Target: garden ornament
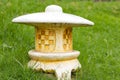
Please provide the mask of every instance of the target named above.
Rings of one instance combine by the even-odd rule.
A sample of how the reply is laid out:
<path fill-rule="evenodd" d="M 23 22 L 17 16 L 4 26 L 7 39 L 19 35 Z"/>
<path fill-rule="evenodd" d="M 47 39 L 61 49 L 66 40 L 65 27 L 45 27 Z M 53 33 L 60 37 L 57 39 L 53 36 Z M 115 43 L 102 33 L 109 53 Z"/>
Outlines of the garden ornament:
<path fill-rule="evenodd" d="M 61 7 L 56 5 L 50 5 L 46 7 L 45 12 L 38 13 L 34 13 L 21 16 L 18 17 L 13 19 L 12 22 L 18 23 L 22 23 L 31 25 L 35 27 L 35 50 L 30 50 L 28 53 L 31 59 L 28 64 L 28 68 L 29 67 L 37 71 L 42 70 L 45 72 L 54 73 L 56 74 L 58 80 L 71 80 L 71 73 L 72 71 L 76 71 L 77 69 L 81 68 L 81 64 L 79 62 L 77 58 L 79 56 L 80 52 L 75 50 L 73 50 L 72 43 L 72 29 L 73 25 L 75 27 L 81 26 L 94 25 L 94 23 L 88 20 L 81 17 L 70 14 L 64 13 Z"/>

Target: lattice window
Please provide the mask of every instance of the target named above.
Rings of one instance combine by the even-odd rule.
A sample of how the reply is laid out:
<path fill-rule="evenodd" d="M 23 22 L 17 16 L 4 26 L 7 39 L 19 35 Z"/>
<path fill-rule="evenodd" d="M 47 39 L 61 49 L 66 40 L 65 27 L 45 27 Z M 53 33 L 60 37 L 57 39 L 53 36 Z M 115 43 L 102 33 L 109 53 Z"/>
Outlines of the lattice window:
<path fill-rule="evenodd" d="M 37 50 L 43 52 L 49 52 L 54 51 L 55 47 L 55 38 L 56 40 L 55 30 L 49 29 L 44 29 L 46 30 L 42 29 L 39 29 L 38 33 L 37 31 L 37 38 L 38 42 L 37 40 L 38 44 L 37 42 L 38 46 Z"/>
<path fill-rule="evenodd" d="M 63 34 L 63 47 L 65 51 L 71 51 L 72 49 L 72 28 L 69 28 L 65 29 L 65 30 Z"/>

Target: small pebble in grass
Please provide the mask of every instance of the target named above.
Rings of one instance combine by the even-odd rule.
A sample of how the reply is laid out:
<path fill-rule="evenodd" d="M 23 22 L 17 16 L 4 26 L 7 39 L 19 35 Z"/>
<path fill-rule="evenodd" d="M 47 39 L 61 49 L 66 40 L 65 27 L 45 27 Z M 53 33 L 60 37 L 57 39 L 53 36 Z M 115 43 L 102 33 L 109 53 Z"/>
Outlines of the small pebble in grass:
<path fill-rule="evenodd" d="M 11 48 L 13 47 L 4 43 L 3 44 L 3 48 Z"/>

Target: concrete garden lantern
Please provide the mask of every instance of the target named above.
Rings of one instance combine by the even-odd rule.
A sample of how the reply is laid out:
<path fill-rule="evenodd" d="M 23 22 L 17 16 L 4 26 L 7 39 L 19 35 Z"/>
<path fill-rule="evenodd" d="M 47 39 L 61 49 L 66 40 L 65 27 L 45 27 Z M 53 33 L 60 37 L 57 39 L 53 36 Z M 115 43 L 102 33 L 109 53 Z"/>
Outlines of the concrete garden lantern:
<path fill-rule="evenodd" d="M 71 72 L 81 68 L 81 64 L 79 62 L 77 58 L 79 56 L 80 52 L 75 50 L 73 50 L 72 43 L 72 27 L 79 26 L 95 25 L 94 24 L 94 23 L 88 20 L 81 17 L 70 14 L 65 13 L 63 12 L 61 7 L 56 5 L 51 5 L 47 7 L 46 6 L 45 12 L 29 14 L 18 17 L 13 19 L 12 22 L 18 23 L 22 23 L 32 25 L 35 27 L 36 34 L 35 35 L 35 50 L 30 50 L 28 53 L 31 59 L 32 60 L 28 63 L 28 67 L 29 67 L 36 70 L 43 70 L 44 72 L 55 73 L 58 79 L 59 80 L 71 80 Z"/>

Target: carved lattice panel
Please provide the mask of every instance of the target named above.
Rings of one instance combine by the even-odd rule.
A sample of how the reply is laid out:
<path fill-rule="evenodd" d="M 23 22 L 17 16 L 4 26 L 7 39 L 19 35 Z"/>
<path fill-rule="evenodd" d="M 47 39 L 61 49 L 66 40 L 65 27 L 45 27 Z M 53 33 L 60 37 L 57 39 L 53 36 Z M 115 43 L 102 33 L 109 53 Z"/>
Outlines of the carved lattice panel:
<path fill-rule="evenodd" d="M 71 51 L 72 49 L 72 28 L 69 28 L 65 29 L 65 30 L 63 34 L 63 47 L 65 51 Z"/>
<path fill-rule="evenodd" d="M 50 52 L 54 51 L 55 47 L 55 38 L 56 40 L 55 30 L 51 29 L 44 29 L 46 30 L 42 29 L 39 29 L 37 33 L 37 38 L 38 42 L 37 40 L 38 44 L 37 42 L 38 45 L 37 50 L 43 52 Z"/>

